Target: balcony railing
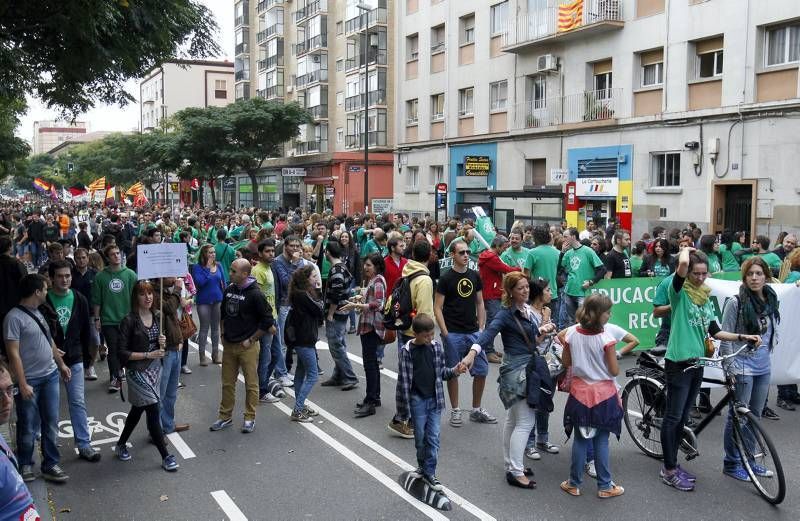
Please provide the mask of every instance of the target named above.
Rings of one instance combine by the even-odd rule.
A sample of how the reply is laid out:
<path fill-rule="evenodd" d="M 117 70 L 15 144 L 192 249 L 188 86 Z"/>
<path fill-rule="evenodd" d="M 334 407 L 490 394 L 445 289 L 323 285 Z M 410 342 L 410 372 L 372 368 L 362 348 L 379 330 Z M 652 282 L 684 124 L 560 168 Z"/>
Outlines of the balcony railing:
<path fill-rule="evenodd" d="M 368 65 L 373 65 L 377 63 L 379 65 L 386 65 L 388 60 L 388 52 L 384 49 L 377 49 L 371 46 L 369 53 L 368 52 L 369 58 Z M 363 52 L 359 52 L 357 55 L 346 58 L 345 65 L 345 73 L 363 67 Z"/>
<path fill-rule="evenodd" d="M 345 34 L 348 35 L 362 30 L 366 27 L 371 27 L 377 24 L 387 24 L 387 8 L 383 7 L 378 7 L 365 14 L 360 14 L 360 15 L 345 21 Z"/>
<path fill-rule="evenodd" d="M 316 0 L 309 3 L 304 7 L 299 9 L 295 12 L 295 22 L 298 23 L 307 18 L 312 16 L 318 13 L 323 13 L 327 12 L 328 8 L 327 4 L 327 0 Z"/>
<path fill-rule="evenodd" d="M 614 27 L 621 27 L 623 21 L 622 14 L 622 2 L 618 0 L 584 0 L 582 7 L 582 17 L 579 12 L 565 13 L 560 18 L 559 13 L 559 7 L 550 7 L 519 15 L 515 21 L 511 21 L 504 36 L 504 47 L 522 47 L 552 38 L 561 38 L 573 34 L 576 30 L 604 25 Z"/>
<path fill-rule="evenodd" d="M 327 140 L 311 140 L 313 141 L 301 142 L 295 142 L 295 155 L 302 155 L 314 153 L 323 153 L 327 152 Z"/>
<path fill-rule="evenodd" d="M 322 34 L 315 36 L 297 44 L 296 49 L 296 55 L 299 56 L 306 53 L 313 51 L 317 49 L 321 49 L 327 47 L 327 33 L 322 33 Z"/>
<path fill-rule="evenodd" d="M 323 82 L 328 82 L 328 69 L 318 69 L 297 77 L 295 81 L 295 84 L 298 89 L 307 87 L 314 83 Z"/>
<path fill-rule="evenodd" d="M 265 11 L 275 6 L 283 4 L 285 0 L 260 0 L 257 5 L 257 12 L 260 14 Z"/>
<path fill-rule="evenodd" d="M 242 69 L 244 70 L 236 71 L 235 74 L 235 81 L 248 81 L 250 78 L 250 73 L 249 69 Z"/>
<path fill-rule="evenodd" d="M 273 99 L 283 98 L 284 94 L 284 87 L 281 83 L 281 85 L 276 85 L 266 88 L 264 98 L 268 100 Z"/>
<path fill-rule="evenodd" d="M 318 105 L 313 107 L 307 107 L 306 109 L 314 120 L 324 119 L 328 119 L 328 105 Z"/>
<path fill-rule="evenodd" d="M 284 27 L 282 23 L 277 23 L 267 27 L 264 31 L 267 39 L 275 35 L 282 36 L 284 35 L 284 30 L 283 32 Z"/>
<path fill-rule="evenodd" d="M 354 111 L 364 107 L 364 93 L 363 93 L 348 97 L 345 100 L 345 111 Z M 381 89 L 377 90 L 373 90 L 369 92 L 369 106 L 382 105 L 386 105 L 386 95 L 385 90 Z"/>
<path fill-rule="evenodd" d="M 283 54 L 279 54 L 272 56 L 268 56 L 265 61 L 265 69 L 272 69 L 276 67 L 283 66 L 284 64 L 284 59 Z"/>
<path fill-rule="evenodd" d="M 363 132 L 353 135 L 345 135 L 345 147 L 348 149 L 359 149 L 364 147 L 364 135 Z M 386 142 L 378 143 L 378 131 L 369 131 L 369 143 L 371 147 L 386 146 Z M 385 136 L 385 132 L 380 133 Z M 385 142 L 385 139 L 381 140 Z"/>
<path fill-rule="evenodd" d="M 561 97 L 554 97 L 530 101 L 516 105 L 516 129 L 522 129 L 541 128 L 565 124 L 598 121 L 616 119 L 623 116 L 623 88 L 613 88 L 568 95 Z"/>
<path fill-rule="evenodd" d="M 266 59 L 262 59 L 257 61 L 257 69 L 259 72 L 265 69 L 266 69 Z"/>
<path fill-rule="evenodd" d="M 243 42 L 235 45 L 235 55 L 246 54 L 250 53 L 249 52 L 249 45 L 247 42 Z"/>
<path fill-rule="evenodd" d="M 237 27 L 249 24 L 249 15 L 246 10 L 245 10 L 244 14 L 240 16 L 235 17 L 235 27 Z M 247 9 L 247 7 L 244 8 Z"/>

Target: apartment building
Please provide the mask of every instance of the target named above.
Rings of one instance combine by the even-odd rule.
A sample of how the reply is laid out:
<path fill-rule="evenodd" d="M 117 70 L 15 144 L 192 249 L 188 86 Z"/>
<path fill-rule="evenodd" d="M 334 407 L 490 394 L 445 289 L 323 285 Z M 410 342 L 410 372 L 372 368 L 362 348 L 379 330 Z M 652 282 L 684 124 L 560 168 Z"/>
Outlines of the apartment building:
<path fill-rule="evenodd" d="M 637 236 L 657 225 L 682 227 L 694 221 L 705 231 L 740 230 L 773 236 L 800 223 L 800 189 L 794 167 L 800 159 L 798 68 L 800 61 L 800 3 L 793 0 L 526 0 L 405 0 L 397 11 L 397 162 L 401 178 L 395 185 L 395 206 L 412 212 L 433 213 L 435 184 L 448 184 L 447 213 L 468 215 L 470 207 L 480 205 L 493 212 L 500 228 L 519 218 L 551 222 L 566 214 L 569 223 L 583 229 L 586 219 L 616 217 Z"/>
<path fill-rule="evenodd" d="M 32 155 L 48 153 L 49 151 L 65 142 L 86 134 L 89 130 L 89 125 L 85 122 L 75 121 L 71 122 L 63 121 L 35 121 L 33 124 L 33 137 L 31 151 Z"/>
<path fill-rule="evenodd" d="M 365 209 L 365 178 L 371 204 L 385 205 L 393 196 L 394 105 L 393 0 L 266 0 L 256 1 L 240 0 L 235 3 L 235 99 L 257 96 L 278 102 L 298 102 L 308 110 L 313 122 L 301 126 L 299 138 L 285 145 L 281 157 L 267 161 L 259 182 L 259 202 L 265 208 L 313 205 L 351 214 Z M 250 178 L 241 175 L 230 189 L 235 192 L 237 204 L 247 206 L 253 202 Z M 369 154 L 365 159 L 365 143 Z"/>

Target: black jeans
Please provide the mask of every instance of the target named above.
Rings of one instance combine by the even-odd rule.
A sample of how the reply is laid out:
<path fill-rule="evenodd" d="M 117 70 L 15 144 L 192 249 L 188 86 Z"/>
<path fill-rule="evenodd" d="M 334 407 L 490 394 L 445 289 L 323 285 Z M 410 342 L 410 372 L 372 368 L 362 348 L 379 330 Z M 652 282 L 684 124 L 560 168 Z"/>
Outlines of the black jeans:
<path fill-rule="evenodd" d="M 364 403 L 370 403 L 374 404 L 380 401 L 380 372 L 378 363 L 377 354 L 380 338 L 374 330 L 360 336 L 362 351 L 363 364 L 366 378 L 366 395 Z"/>
<path fill-rule="evenodd" d="M 132 406 L 130 411 L 126 419 L 124 427 L 117 444 L 119 446 L 124 446 L 140 419 L 143 412 L 146 414 L 147 427 L 153 442 L 163 459 L 168 455 L 164 441 L 164 436 L 160 422 L 160 411 L 159 404 L 157 403 L 142 407 Z"/>
<path fill-rule="evenodd" d="M 684 372 L 688 365 L 684 363 L 665 360 L 666 388 L 666 408 L 661 431 L 661 440 L 664 457 L 664 466 L 668 471 L 677 468 L 677 454 L 683 434 L 683 429 L 689 417 L 689 413 L 697 397 L 702 382 L 703 372 L 702 368 L 694 368 Z"/>
<path fill-rule="evenodd" d="M 119 377 L 121 368 L 118 357 L 118 352 L 119 338 L 120 334 L 118 325 L 103 325 L 101 329 L 107 346 L 108 348 L 107 361 L 109 372 L 112 379 Z"/>

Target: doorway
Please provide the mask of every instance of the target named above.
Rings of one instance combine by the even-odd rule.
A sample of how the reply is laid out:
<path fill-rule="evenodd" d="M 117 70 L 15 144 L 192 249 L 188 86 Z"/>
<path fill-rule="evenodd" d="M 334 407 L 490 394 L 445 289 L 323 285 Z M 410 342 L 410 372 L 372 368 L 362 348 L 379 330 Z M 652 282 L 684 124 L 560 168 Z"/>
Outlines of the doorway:
<path fill-rule="evenodd" d="M 714 192 L 712 228 L 713 233 L 718 234 L 726 230 L 733 232 L 742 231 L 746 232 L 747 244 L 751 240 L 754 227 L 754 214 L 753 210 L 754 202 L 755 181 L 745 182 L 722 183 L 714 185 Z"/>

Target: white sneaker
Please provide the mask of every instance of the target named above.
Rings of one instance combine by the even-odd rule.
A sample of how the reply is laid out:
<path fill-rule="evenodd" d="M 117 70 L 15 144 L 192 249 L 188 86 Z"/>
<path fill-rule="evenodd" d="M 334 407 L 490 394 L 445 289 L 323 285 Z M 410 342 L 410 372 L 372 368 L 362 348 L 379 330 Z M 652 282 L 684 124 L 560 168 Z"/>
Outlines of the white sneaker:
<path fill-rule="evenodd" d="M 525 454 L 526 457 L 533 460 L 540 460 L 541 458 L 541 454 L 537 451 L 536 447 L 531 447 L 526 449 Z"/>
<path fill-rule="evenodd" d="M 463 424 L 462 416 L 462 412 L 461 408 L 451 409 L 451 416 L 449 422 L 451 426 L 456 427 L 461 427 Z"/>
<path fill-rule="evenodd" d="M 584 467 L 585 472 L 591 477 L 593 478 L 597 478 L 597 474 L 595 466 L 595 462 L 596 461 L 592 460 L 588 462 L 587 462 Z"/>
<path fill-rule="evenodd" d="M 283 387 L 293 387 L 294 383 L 292 375 L 288 375 L 279 378 L 278 380 Z"/>
<path fill-rule="evenodd" d="M 94 366 L 91 366 L 86 370 L 85 375 L 85 380 L 93 381 L 98 379 L 98 377 L 95 369 Z"/>
<path fill-rule="evenodd" d="M 267 392 L 262 395 L 259 400 L 262 403 L 275 403 L 281 400 L 269 392 Z"/>

